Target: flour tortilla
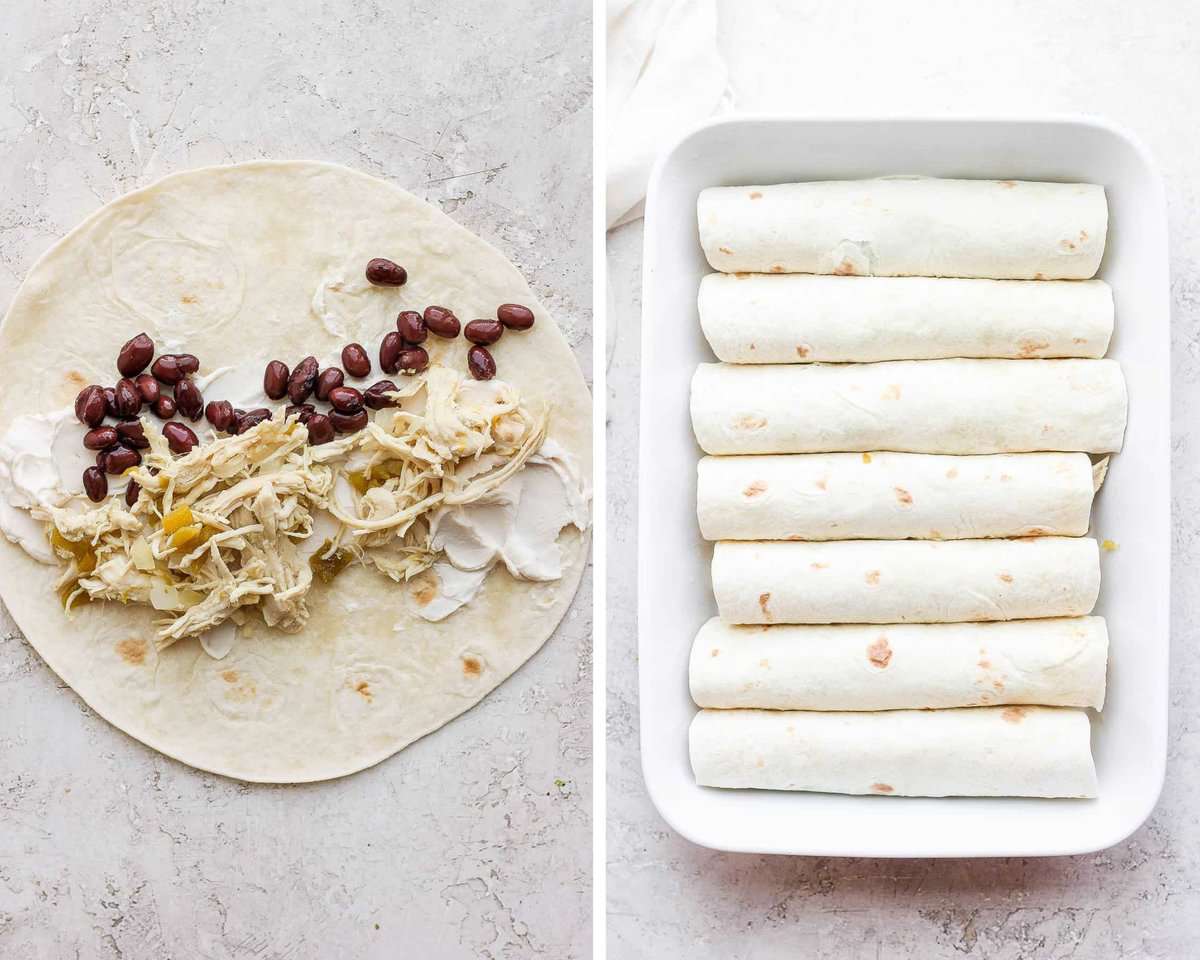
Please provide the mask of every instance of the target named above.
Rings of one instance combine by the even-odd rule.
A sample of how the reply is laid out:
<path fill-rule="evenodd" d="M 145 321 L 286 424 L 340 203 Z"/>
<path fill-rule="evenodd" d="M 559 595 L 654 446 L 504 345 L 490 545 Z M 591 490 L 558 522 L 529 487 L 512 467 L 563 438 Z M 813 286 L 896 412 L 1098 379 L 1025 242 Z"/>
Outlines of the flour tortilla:
<path fill-rule="evenodd" d="M 701 710 L 690 725 L 690 758 L 698 784 L 706 786 L 902 796 L 980 796 L 1095 797 L 1097 786 L 1090 746 L 1090 723 L 1085 711 L 1060 707 L 1012 706 L 949 710 L 830 713 L 797 711 Z"/>
<path fill-rule="evenodd" d="M 966 454 L 1043 451 L 1117 452 L 1121 446 L 1128 411 L 1124 378 L 1117 361 L 1071 359 L 1051 360 L 945 359 L 864 364 L 764 365 L 701 364 L 692 378 L 691 417 L 699 445 L 710 454 L 804 453 L 891 450 L 923 453 Z"/>
<path fill-rule="evenodd" d="M 1102 281 L 1018 281 L 909 277 L 847 277 L 713 273 L 703 278 L 697 302 L 702 329 L 717 358 L 728 363 L 872 362 L 897 359 L 976 358 L 1101 358 L 1106 352 L 1113 329 L 1114 309 L 1111 289 Z"/>
<path fill-rule="evenodd" d="M 894 177 L 857 181 L 831 181 L 758 186 L 713 187 L 702 191 L 697 204 L 701 243 L 711 267 L 722 272 L 799 273 L 865 276 L 916 276 L 1040 280 L 1093 278 L 1099 268 L 1105 247 L 1108 213 L 1104 189 L 1099 185 Z"/>
<path fill-rule="evenodd" d="M 119 345 L 139 330 L 200 356 L 202 373 L 249 358 L 326 356 L 355 339 L 368 347 L 375 369 L 378 342 L 400 309 L 446 304 L 464 319 L 490 316 L 501 302 L 528 303 L 538 318 L 532 331 L 507 336 L 493 348 L 501 377 L 517 385 L 531 408 L 551 404 L 549 435 L 573 455 L 584 478 L 590 477 L 590 398 L 572 351 L 517 269 L 498 251 L 416 197 L 384 181 L 329 164 L 256 162 L 179 173 L 102 207 L 44 255 L 27 276 L 0 328 L 0 434 L 20 415 L 60 409 L 87 383 L 113 383 Z M 295 782 L 339 777 L 375 764 L 474 705 L 533 654 L 559 623 L 579 582 L 586 560 L 586 539 L 569 530 L 563 536 L 565 575 L 553 583 L 520 582 L 493 570 L 477 599 L 445 621 L 429 624 L 414 613 L 429 584 L 396 585 L 373 570 L 351 567 L 331 586 L 315 585 L 309 599 L 312 618 L 303 633 L 285 636 L 260 624 L 244 630 L 234 651 L 220 662 L 207 656 L 194 638 L 155 653 L 153 610 L 110 604 L 87 605 L 68 621 L 51 587 L 57 574 L 0 537 L 0 585 L 15 620 L 49 666 L 104 718 L 153 748 L 198 768 L 250 781 Z M 379 255 L 406 265 L 410 279 L 404 288 L 366 288 L 361 276 L 365 263 Z M 432 360 L 465 371 L 466 342 L 429 339 Z"/>
<path fill-rule="evenodd" d="M 1103 469 L 1082 453 L 1039 453 L 963 456 L 875 452 L 717 457 L 703 457 L 698 464 L 697 505 L 701 533 L 708 540 L 962 539 L 1046 535 L 1082 536 L 1088 531 L 1092 501 Z"/>
<path fill-rule="evenodd" d="M 900 541 L 762 542 L 721 541 L 715 545 L 712 563 L 713 588 L 721 618 L 733 624 L 804 623 L 928 623 L 1084 616 L 1092 611 L 1098 596 L 1100 577 L 1098 544 L 1091 538 L 1038 537 L 1019 540 Z"/>
<path fill-rule="evenodd" d="M 1108 639 L 1105 622 L 1100 616 L 985 623 L 859 625 L 779 625 L 764 627 L 730 625 L 714 617 L 699 630 L 692 647 L 689 675 L 692 698 L 700 707 L 840 711 L 947 708 L 1013 704 L 1031 704 L 1101 708 L 1104 702 Z"/>

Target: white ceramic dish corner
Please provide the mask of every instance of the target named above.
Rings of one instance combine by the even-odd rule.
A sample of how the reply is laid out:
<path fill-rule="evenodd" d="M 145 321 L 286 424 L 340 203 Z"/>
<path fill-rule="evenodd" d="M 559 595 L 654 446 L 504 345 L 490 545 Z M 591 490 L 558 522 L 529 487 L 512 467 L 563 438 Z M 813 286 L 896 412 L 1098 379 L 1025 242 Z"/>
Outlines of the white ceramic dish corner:
<path fill-rule="evenodd" d="M 1107 123 L 1089 118 L 979 119 L 809 119 L 782 117 L 738 117 L 704 125 L 687 135 L 659 160 L 649 184 L 645 224 L 639 514 L 639 634 L 641 745 L 644 776 L 653 801 L 670 826 L 695 843 L 722 850 L 808 855 L 910 857 L 1064 855 L 1100 850 L 1123 840 L 1146 820 L 1161 792 L 1166 759 L 1170 556 L 1169 289 L 1164 189 L 1153 163 L 1134 138 Z M 686 684 L 688 652 L 696 630 L 715 610 L 707 572 L 712 549 L 700 538 L 695 517 L 695 466 L 700 453 L 690 430 L 687 389 L 696 364 L 713 359 L 698 327 L 696 287 L 708 268 L 697 240 L 696 195 L 706 186 L 901 175 L 1095 182 L 1106 186 L 1110 211 L 1108 243 L 1100 274 L 1114 289 L 1118 323 L 1109 355 L 1121 361 L 1129 387 L 1130 409 L 1124 451 L 1115 459 L 1094 511 L 1092 534 L 1119 547 L 1102 555 L 1103 582 L 1098 612 L 1108 619 L 1111 638 L 1108 701 L 1102 714 L 1093 717 L 1093 747 L 1099 778 L 1098 800 L 914 799 L 712 789 L 695 785 L 687 754 L 687 727 L 695 711 Z"/>

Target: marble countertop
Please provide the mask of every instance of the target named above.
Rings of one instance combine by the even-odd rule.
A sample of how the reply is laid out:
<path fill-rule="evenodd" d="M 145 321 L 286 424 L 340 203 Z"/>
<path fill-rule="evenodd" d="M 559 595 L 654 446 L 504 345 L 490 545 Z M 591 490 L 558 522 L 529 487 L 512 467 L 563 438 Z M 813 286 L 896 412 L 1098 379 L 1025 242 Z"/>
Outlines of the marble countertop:
<path fill-rule="evenodd" d="M 590 945 L 591 590 L 586 580 L 563 624 L 539 655 L 478 707 L 378 767 L 337 782 L 296 787 L 255 787 L 196 772 L 143 747 L 95 716 L 43 664 L 0 609 L 0 957 L 9 958 L 305 960 L 330 957 L 585 957 Z M 98 205 L 177 169 L 257 158 L 311 158 L 340 162 L 406 186 L 500 247 L 522 270 L 561 324 L 585 371 L 591 369 L 591 28 L 587 1 L 518 0 L 502 5 L 352 2 L 68 0 L 54 4 L 13 4 L 0 37 L 0 310 L 40 252 Z"/>
<path fill-rule="evenodd" d="M 1200 716 L 1194 691 L 1200 682 L 1200 591 L 1194 574 L 1200 547 L 1200 432 L 1193 413 L 1200 404 L 1200 217 L 1196 170 L 1200 155 L 1200 50 L 1200 10 L 1166 0 L 1132 4 L 1109 0 L 964 4 L 948 0 L 886 5 L 856 0 L 834 5 L 766 0 L 754 5 L 718 0 L 723 45 L 739 110 L 833 115 L 1020 115 L 1060 112 L 1096 113 L 1126 126 L 1145 140 L 1161 167 L 1168 190 L 1173 304 L 1173 543 L 1172 674 L 1169 765 L 1163 798 L 1147 824 L 1125 843 L 1095 855 L 1043 860 L 850 860 L 721 854 L 694 846 L 673 833 L 648 802 L 640 773 L 636 685 L 636 501 L 641 223 L 610 233 L 608 246 L 613 314 L 608 319 L 609 820 L 609 956 L 617 960 L 681 956 L 738 960 L 802 957 L 859 960 L 970 958 L 1182 958 L 1200 950 L 1200 817 L 1191 791 L 1200 783 Z"/>

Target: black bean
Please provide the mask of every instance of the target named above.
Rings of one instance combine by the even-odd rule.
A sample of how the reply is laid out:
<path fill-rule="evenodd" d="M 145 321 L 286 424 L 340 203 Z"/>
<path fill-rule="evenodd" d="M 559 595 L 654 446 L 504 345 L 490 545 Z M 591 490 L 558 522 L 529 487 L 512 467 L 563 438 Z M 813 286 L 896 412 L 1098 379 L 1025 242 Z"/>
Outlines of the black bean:
<path fill-rule="evenodd" d="M 143 373 L 134 378 L 135 386 L 144 403 L 152 405 L 157 401 L 161 393 L 158 381 L 151 374 Z"/>
<path fill-rule="evenodd" d="M 344 374 L 338 367 L 330 367 L 320 372 L 316 384 L 315 395 L 318 400 L 324 401 L 328 399 L 332 390 L 343 385 L 344 381 Z"/>
<path fill-rule="evenodd" d="M 139 412 L 143 401 L 132 379 L 124 378 L 117 382 L 114 388 L 114 408 L 119 416 L 123 418 L 136 416 Z"/>
<path fill-rule="evenodd" d="M 384 391 L 397 391 L 397 386 L 393 381 L 384 379 L 377 382 L 363 392 L 363 401 L 366 406 L 374 410 L 397 406 L 396 402 L 384 396 Z"/>
<path fill-rule="evenodd" d="M 106 415 L 112 417 L 116 418 L 120 416 L 116 405 L 115 390 L 111 387 L 106 387 L 102 389 L 106 407 Z"/>
<path fill-rule="evenodd" d="M 145 437 L 144 428 L 140 420 L 123 421 L 116 426 L 115 430 L 120 440 L 124 445 L 139 449 L 147 449 L 150 445 L 149 440 Z"/>
<path fill-rule="evenodd" d="M 379 349 L 379 360 L 382 371 L 386 373 L 393 374 L 398 371 L 398 358 L 404 344 L 399 332 L 391 331 L 384 336 Z"/>
<path fill-rule="evenodd" d="M 93 428 L 84 434 L 83 443 L 85 448 L 94 451 L 102 451 L 118 443 L 120 438 L 115 427 L 104 425 Z"/>
<path fill-rule="evenodd" d="M 156 379 L 169 385 L 173 385 L 188 376 L 197 372 L 199 367 L 199 360 L 192 354 L 167 354 L 159 357 L 151 366 L 151 372 Z"/>
<path fill-rule="evenodd" d="M 405 343 L 416 345 L 423 342 L 427 339 L 428 329 L 422 314 L 416 311 L 409 310 L 399 313 L 396 323 L 397 329 Z"/>
<path fill-rule="evenodd" d="M 366 426 L 369 416 L 365 409 L 360 409 L 354 413 L 343 413 L 336 410 L 330 412 L 327 417 L 338 433 L 351 433 L 360 430 Z"/>
<path fill-rule="evenodd" d="M 74 409 L 76 417 L 82 423 L 90 427 L 98 426 L 103 420 L 107 411 L 107 407 L 103 388 L 98 385 L 88 385 L 77 396 Z"/>
<path fill-rule="evenodd" d="M 429 357 L 427 352 L 424 348 L 417 346 L 404 348 L 400 353 L 397 362 L 399 370 L 406 374 L 412 374 L 422 371 L 429 366 Z"/>
<path fill-rule="evenodd" d="M 141 463 L 141 455 L 136 449 L 123 445 L 117 445 L 104 453 L 104 468 L 107 473 L 114 475 L 119 475 L 131 468 Z"/>
<path fill-rule="evenodd" d="M 153 405 L 153 411 L 160 419 L 167 420 L 174 416 L 177 411 L 177 406 L 174 398 L 166 394 L 161 394 L 158 399 Z"/>
<path fill-rule="evenodd" d="M 484 346 L 475 345 L 470 348 L 467 355 L 468 367 L 471 376 L 477 380 L 491 380 L 497 372 L 494 359 L 489 351 Z"/>
<path fill-rule="evenodd" d="M 131 479 L 127 485 L 125 493 L 125 501 L 128 507 L 133 507 L 137 502 L 141 488 L 137 482 Z"/>
<path fill-rule="evenodd" d="M 341 356 L 342 364 L 348 374 L 356 378 L 363 378 L 369 375 L 371 371 L 371 362 L 365 349 L 361 344 L 351 343 L 343 348 Z"/>
<path fill-rule="evenodd" d="M 190 427 L 178 421 L 172 421 L 165 424 L 162 429 L 163 436 L 167 441 L 171 451 L 178 454 L 188 454 L 198 443 L 198 437 Z"/>
<path fill-rule="evenodd" d="M 265 366 L 263 385 L 265 394 L 272 400 L 282 399 L 288 393 L 288 383 L 290 372 L 286 364 L 278 360 L 272 360 Z"/>
<path fill-rule="evenodd" d="M 210 401 L 205 408 L 205 419 L 219 432 L 230 432 L 234 421 L 234 408 L 228 400 Z"/>
<path fill-rule="evenodd" d="M 307 420 L 306 425 L 310 442 L 315 445 L 327 443 L 334 438 L 335 430 L 330 417 L 324 414 L 314 413 Z"/>
<path fill-rule="evenodd" d="M 319 373 L 319 364 L 315 356 L 308 356 L 301 361 L 293 369 L 288 381 L 287 393 L 293 404 L 301 404 L 307 400 L 314 390 Z"/>
<path fill-rule="evenodd" d="M 407 271 L 401 266 L 386 258 L 373 258 L 368 262 L 365 273 L 367 280 L 374 285 L 401 286 L 407 281 Z"/>
<path fill-rule="evenodd" d="M 198 421 L 203 413 L 204 403 L 202 393 L 191 379 L 183 379 L 176 384 L 174 390 L 174 397 L 178 411 L 192 421 Z"/>
<path fill-rule="evenodd" d="M 470 342 L 481 345 L 492 345 L 500 339 L 505 329 L 503 324 L 499 320 L 485 319 L 475 319 L 466 324 L 464 331 L 465 338 Z"/>
<path fill-rule="evenodd" d="M 535 319 L 533 312 L 528 308 L 519 304 L 508 303 L 500 305 L 497 309 L 497 316 L 500 322 L 506 327 L 517 330 L 526 330 L 534 325 Z"/>
<path fill-rule="evenodd" d="M 307 423 L 307 420 L 316 412 L 316 408 L 311 404 L 303 404 L 301 405 L 287 405 L 285 408 L 285 419 L 296 416 L 301 423 Z"/>
<path fill-rule="evenodd" d="M 125 343 L 120 349 L 117 360 L 117 367 L 123 377 L 131 378 L 142 372 L 153 359 L 154 349 L 154 343 L 146 333 L 142 332 Z"/>
<path fill-rule="evenodd" d="M 459 334 L 461 327 L 460 321 L 449 309 L 435 305 L 425 307 L 423 318 L 428 330 L 441 337 L 451 339 Z"/>
<path fill-rule="evenodd" d="M 338 386 L 331 391 L 328 398 L 332 406 L 339 412 L 347 414 L 357 413 L 363 406 L 363 398 L 361 392 L 352 387 Z"/>
<path fill-rule="evenodd" d="M 266 408 L 257 408 L 244 413 L 238 417 L 236 423 L 236 434 L 242 434 L 261 423 L 272 418 L 271 411 Z"/>
<path fill-rule="evenodd" d="M 108 491 L 108 483 L 104 471 L 99 467 L 93 466 L 85 469 L 82 475 L 82 480 L 85 491 L 89 499 L 97 503 L 103 501 Z"/>

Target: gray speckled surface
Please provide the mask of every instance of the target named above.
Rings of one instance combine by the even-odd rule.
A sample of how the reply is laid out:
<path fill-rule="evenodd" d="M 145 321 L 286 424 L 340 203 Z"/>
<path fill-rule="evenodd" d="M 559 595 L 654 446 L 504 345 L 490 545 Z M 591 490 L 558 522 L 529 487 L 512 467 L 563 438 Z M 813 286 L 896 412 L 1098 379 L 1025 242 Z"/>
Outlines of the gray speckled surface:
<path fill-rule="evenodd" d="M 241 958 L 301 960 L 322 957 L 584 957 L 590 941 L 590 589 L 585 582 L 561 629 L 531 662 L 474 710 L 374 769 L 331 784 L 288 788 L 247 786 L 196 772 L 151 752 L 96 717 L 46 669 L 0 610 L 0 957 L 8 958 Z M 520 0 L 502 5 L 409 3 L 70 0 L 8 5 L 0 31 L 0 303 L 6 305 L 28 267 L 47 246 L 100 203 L 176 169 L 262 157 L 327 159 L 385 177 L 422 195 L 505 251 L 523 269 L 590 371 L 591 59 L 590 6 L 585 0 Z"/>
<path fill-rule="evenodd" d="M 740 109 L 747 111 L 869 115 L 1094 112 L 1124 124 L 1146 140 L 1167 179 L 1173 296 L 1174 518 L 1172 680 L 1169 766 L 1163 799 L 1147 824 L 1125 843 L 1096 855 L 1048 860 L 906 861 L 785 858 L 722 854 L 692 846 L 671 831 L 648 803 L 639 768 L 636 680 L 636 472 L 641 224 L 610 234 L 609 249 L 615 316 L 609 317 L 609 596 L 623 599 L 609 605 L 609 954 L 615 960 L 681 956 L 738 960 L 803 957 L 854 960 L 969 958 L 1185 958 L 1200 953 L 1200 835 L 1195 790 L 1200 753 L 1196 689 L 1200 681 L 1200 597 L 1195 571 L 1200 549 L 1200 430 L 1195 425 L 1200 398 L 1200 197 L 1196 181 L 1200 136 L 1195 120 L 1200 104 L 1200 16 L 1194 6 L 1163 0 L 1134 4 L 1111 0 L 969 4 L 940 0 L 916 4 L 762 2 L 754 5 L 719 0 L 723 40 Z"/>

